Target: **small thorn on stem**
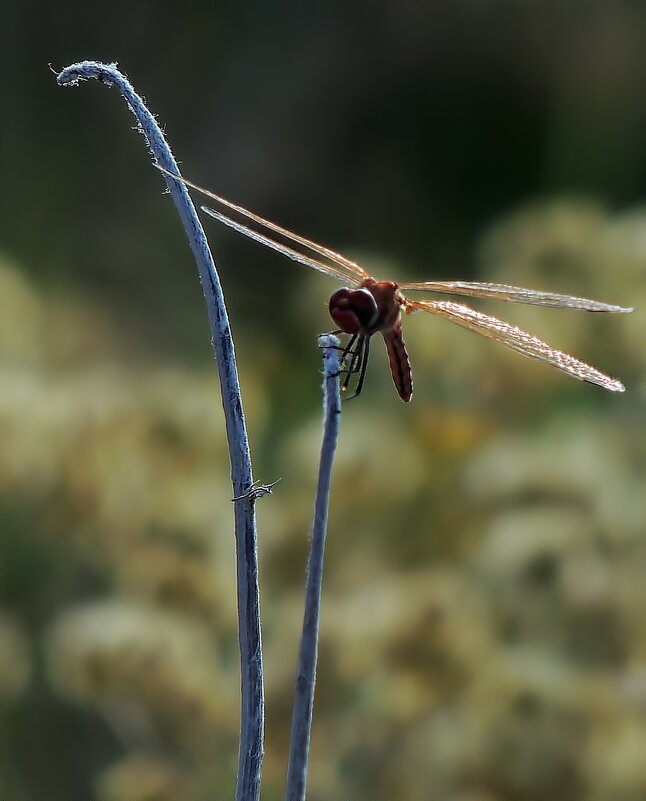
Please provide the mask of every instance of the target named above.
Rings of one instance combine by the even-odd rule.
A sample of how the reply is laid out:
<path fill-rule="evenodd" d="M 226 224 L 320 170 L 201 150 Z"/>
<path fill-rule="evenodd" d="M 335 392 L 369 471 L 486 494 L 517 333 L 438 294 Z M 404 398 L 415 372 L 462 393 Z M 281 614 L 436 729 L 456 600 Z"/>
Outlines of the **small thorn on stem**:
<path fill-rule="evenodd" d="M 260 481 L 256 481 L 251 485 L 247 491 L 240 495 L 231 499 L 234 502 L 245 499 L 254 501 L 268 494 L 272 494 L 272 489 L 281 479 L 282 477 L 269 484 L 262 484 Z"/>

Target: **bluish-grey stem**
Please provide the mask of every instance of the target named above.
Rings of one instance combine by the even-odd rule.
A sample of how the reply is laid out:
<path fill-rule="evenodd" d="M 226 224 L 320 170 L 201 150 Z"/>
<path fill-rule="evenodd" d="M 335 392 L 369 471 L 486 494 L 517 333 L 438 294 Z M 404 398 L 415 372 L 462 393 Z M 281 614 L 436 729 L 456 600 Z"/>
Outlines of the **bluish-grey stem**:
<path fill-rule="evenodd" d="M 237 560 L 239 637 L 241 657 L 241 732 L 236 797 L 237 801 L 256 801 L 259 797 L 263 750 L 264 722 L 264 699 L 259 602 L 257 549 L 254 503 L 251 498 L 235 502 L 235 532 Z M 230 460 L 233 497 L 242 496 L 253 483 L 251 460 L 243 411 L 233 342 L 223 295 L 214 261 L 196 211 L 185 187 L 181 182 L 164 177 L 184 227 L 197 264 L 206 302 L 221 389 Z M 153 116 L 124 75 L 112 64 L 84 61 L 67 67 L 56 77 L 59 85 L 76 85 L 83 79 L 97 79 L 109 86 L 115 85 L 126 101 L 146 139 L 155 160 L 172 173 L 179 174 L 179 168 L 163 135 Z"/>
<path fill-rule="evenodd" d="M 319 337 L 319 346 L 324 348 L 324 425 L 306 586 L 305 608 L 297 672 L 285 801 L 305 801 L 308 760 L 316 673 L 322 580 L 332 470 L 340 423 L 341 406 L 339 386 L 339 340 L 330 334 Z"/>

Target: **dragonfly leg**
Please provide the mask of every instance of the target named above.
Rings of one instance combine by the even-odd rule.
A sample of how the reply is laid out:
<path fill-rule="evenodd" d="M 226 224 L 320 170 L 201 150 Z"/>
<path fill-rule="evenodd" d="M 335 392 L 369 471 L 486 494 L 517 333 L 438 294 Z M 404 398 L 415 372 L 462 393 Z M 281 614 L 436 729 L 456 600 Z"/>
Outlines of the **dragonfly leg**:
<path fill-rule="evenodd" d="M 343 371 L 347 373 L 343 388 L 345 391 L 352 375 L 357 372 L 357 366 L 359 363 L 363 346 L 363 338 L 358 334 L 354 334 L 348 342 L 341 356 L 341 363 L 343 367 Z M 349 363 L 348 362 L 348 357 L 351 357 Z"/>
<path fill-rule="evenodd" d="M 345 400 L 349 400 L 358 396 L 359 396 L 362 390 L 366 374 L 370 348 L 370 336 L 363 336 L 360 347 L 356 350 L 361 350 L 360 364 L 358 369 L 359 377 L 354 393 L 344 398 Z M 351 374 L 349 373 L 344 384 L 343 389 L 345 390 Z"/>
<path fill-rule="evenodd" d="M 341 372 L 347 372 L 348 368 L 346 367 L 348 355 L 352 353 L 354 361 L 354 355 L 353 348 L 356 340 L 358 336 L 358 334 L 353 335 L 345 346 L 336 346 L 333 348 L 341 352 L 340 360 L 341 368 Z"/>
<path fill-rule="evenodd" d="M 340 361 L 341 363 L 341 373 L 346 374 L 341 387 L 343 393 L 347 391 L 353 376 L 358 373 L 359 377 L 356 389 L 352 394 L 343 398 L 346 400 L 356 397 L 361 391 L 364 382 L 369 352 L 369 336 L 361 332 L 352 335 L 344 347 L 337 348 L 341 353 Z M 346 333 L 340 330 L 331 333 L 337 334 Z"/>

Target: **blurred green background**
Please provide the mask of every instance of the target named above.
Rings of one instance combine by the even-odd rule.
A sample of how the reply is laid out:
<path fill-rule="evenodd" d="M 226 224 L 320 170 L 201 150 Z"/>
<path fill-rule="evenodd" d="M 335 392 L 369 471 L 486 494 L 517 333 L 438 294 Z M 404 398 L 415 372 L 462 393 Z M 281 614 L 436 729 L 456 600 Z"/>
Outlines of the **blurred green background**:
<path fill-rule="evenodd" d="M 198 801 L 232 797 L 236 768 L 239 692 L 231 497 L 221 409 L 204 307 L 194 265 L 168 195 L 118 93 L 93 82 L 74 90 L 57 88 L 52 72 L 83 58 L 118 62 L 158 117 L 188 178 L 359 260 L 379 278 L 475 278 L 574 293 L 637 308 L 626 318 L 488 304 L 481 306 L 588 360 L 626 382 L 626 395 L 608 395 L 424 314 L 407 319 L 405 333 L 416 375 L 412 405 L 401 404 L 390 383 L 385 355 L 376 342 L 364 395 L 345 407 L 332 497 L 310 776 L 310 801 L 642 801 L 646 796 L 646 435 L 646 206 L 646 5 L 638 2 L 357 2 L 50 4 L 9 1 L 0 10 L 2 77 L 0 260 L 0 524 L 2 529 L 0 633 L 1 795 L 8 801 Z M 308 536 L 320 436 L 320 358 L 315 335 L 331 326 L 325 306 L 335 284 L 206 221 L 232 319 L 257 478 L 283 481 L 258 506 L 267 701 L 264 801 L 282 798 Z"/>

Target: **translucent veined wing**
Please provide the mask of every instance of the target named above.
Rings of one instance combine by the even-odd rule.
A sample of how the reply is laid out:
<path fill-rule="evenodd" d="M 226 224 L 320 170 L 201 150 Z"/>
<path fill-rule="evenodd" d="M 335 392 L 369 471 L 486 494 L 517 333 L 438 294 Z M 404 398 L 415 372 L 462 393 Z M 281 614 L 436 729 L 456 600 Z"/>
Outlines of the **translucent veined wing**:
<path fill-rule="evenodd" d="M 588 364 L 570 355 L 555 349 L 538 338 L 519 328 L 497 318 L 480 312 L 466 305 L 447 301 L 418 301 L 407 299 L 405 305 L 407 311 L 422 310 L 445 318 L 461 326 L 498 342 L 526 356 L 551 365 L 577 379 L 598 385 L 612 392 L 622 392 L 626 389 L 621 382 L 605 374 Z"/>
<path fill-rule="evenodd" d="M 303 254 L 296 250 L 238 222 L 217 211 L 205 206 L 201 206 L 202 211 L 225 225 L 255 241 L 284 255 L 294 261 L 309 267 L 345 283 L 359 285 L 361 281 L 359 277 L 345 273 L 335 267 Z"/>
<path fill-rule="evenodd" d="M 167 175 L 172 177 L 229 209 L 254 222 L 263 228 L 268 229 L 318 255 L 333 262 L 339 267 L 344 269 L 353 277 L 362 279 L 368 276 L 368 272 L 358 264 L 339 253 L 293 232 L 246 209 L 168 170 L 157 164 L 158 169 Z M 278 250 L 276 246 L 280 244 L 266 236 L 259 234 L 255 237 L 250 234 L 253 230 L 234 221 L 218 212 L 203 206 L 203 210 L 231 227 L 239 226 L 236 230 L 271 248 Z M 306 265 L 318 269 L 314 264 L 322 265 L 316 258 Z M 293 259 L 293 254 L 299 252 L 289 248 L 289 252 L 281 251 Z M 334 273 L 325 270 L 321 270 L 331 275 Z"/>
<path fill-rule="evenodd" d="M 545 292 L 502 284 L 458 281 L 429 281 L 427 282 L 415 282 L 399 283 L 400 290 L 408 290 L 427 291 L 485 298 L 491 298 L 506 301 L 525 304 L 597 312 L 629 313 L 633 309 L 582 298 L 549 292 Z"/>

